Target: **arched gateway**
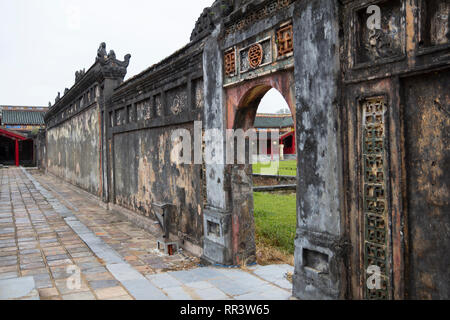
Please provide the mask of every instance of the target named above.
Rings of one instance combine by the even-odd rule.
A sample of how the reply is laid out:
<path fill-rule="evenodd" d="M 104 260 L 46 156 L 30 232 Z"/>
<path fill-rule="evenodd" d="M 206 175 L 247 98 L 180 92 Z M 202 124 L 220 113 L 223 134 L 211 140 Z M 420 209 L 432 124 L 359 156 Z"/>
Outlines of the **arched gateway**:
<path fill-rule="evenodd" d="M 341 196 L 338 191 L 340 183 L 340 159 L 338 155 L 337 101 L 338 95 L 337 78 L 339 73 L 338 10 L 334 1 L 255 1 L 251 4 L 240 6 L 220 24 L 216 25 L 206 44 L 204 54 L 205 110 L 206 129 L 247 129 L 252 126 L 258 104 L 266 92 L 272 88 L 277 89 L 287 101 L 296 123 L 299 159 L 298 196 L 298 228 L 296 244 L 296 272 L 294 278 L 294 293 L 301 298 L 341 298 L 345 275 L 343 265 L 343 231 L 341 227 Z M 249 175 L 251 171 L 248 165 L 206 165 L 207 204 L 204 214 L 205 225 L 204 256 L 208 261 L 225 264 L 237 264 L 254 261 L 255 250 L 253 220 L 252 184 Z M 222 136 L 214 145 L 218 154 L 222 154 Z"/>
<path fill-rule="evenodd" d="M 226 129 L 251 127 L 260 99 L 272 87 L 283 95 L 295 119 L 298 162 L 297 217 L 293 295 L 303 299 L 359 299 L 450 298 L 449 247 L 449 125 L 449 56 L 448 0 L 425 1 L 419 0 L 218 0 L 201 14 L 192 34 L 190 43 L 161 62 L 123 82 L 131 57 L 127 55 L 122 62 L 102 42 L 93 67 L 77 72 L 75 85 L 58 97 L 46 116 L 46 142 L 41 167 L 101 198 L 110 209 L 120 211 L 142 226 L 152 230 L 157 213 L 165 213 L 164 227 L 167 235 L 186 249 L 212 263 L 231 265 L 253 260 L 254 252 L 249 165 L 226 164 Z M 172 132 L 181 130 L 201 139 L 202 129 L 215 132 L 204 141 L 205 153 L 200 142 L 193 147 L 195 164 L 181 164 L 170 162 L 175 150 L 171 140 Z M 202 155 L 215 157 L 218 162 L 202 164 Z"/>

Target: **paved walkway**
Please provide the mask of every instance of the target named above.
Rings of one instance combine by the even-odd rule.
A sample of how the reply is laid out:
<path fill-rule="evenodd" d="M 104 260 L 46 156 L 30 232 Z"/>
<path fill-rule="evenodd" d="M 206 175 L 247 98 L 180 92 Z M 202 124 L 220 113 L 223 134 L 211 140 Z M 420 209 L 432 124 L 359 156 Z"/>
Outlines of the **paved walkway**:
<path fill-rule="evenodd" d="M 34 171 L 16 168 L 0 169 L 0 299 L 68 299 L 85 300 L 89 299 L 192 300 L 242 299 L 247 300 L 281 300 L 290 298 L 292 286 L 286 278 L 286 274 L 293 271 L 292 266 L 282 265 L 249 267 L 249 270 L 218 268 L 198 268 L 198 259 L 184 252 L 168 257 L 157 251 L 155 236 L 135 226 L 118 215 L 113 214 L 99 206 L 93 199 L 77 189 L 50 176 Z"/>

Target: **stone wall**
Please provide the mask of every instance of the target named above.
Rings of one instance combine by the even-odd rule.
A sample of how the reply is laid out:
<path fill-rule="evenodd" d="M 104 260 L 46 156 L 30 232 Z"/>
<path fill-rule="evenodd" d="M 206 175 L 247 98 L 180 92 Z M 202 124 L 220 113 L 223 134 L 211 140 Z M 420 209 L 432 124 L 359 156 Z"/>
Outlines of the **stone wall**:
<path fill-rule="evenodd" d="M 46 169 L 51 173 L 87 191 L 100 197 L 102 192 L 101 187 L 101 152 L 100 148 L 101 144 L 100 128 L 101 124 L 101 117 L 98 104 L 94 104 L 88 109 L 68 120 L 56 127 L 50 128 L 47 132 L 47 145 L 48 159 L 46 165 Z"/>
<path fill-rule="evenodd" d="M 95 63 L 88 71 L 77 72 L 75 85 L 57 98 L 47 115 L 47 170 L 101 197 L 106 203 L 120 205 L 153 225 L 155 205 L 170 204 L 175 207 L 169 231 L 206 261 L 230 265 L 254 261 L 255 253 L 251 166 L 225 164 L 226 129 L 251 128 L 261 99 L 270 88 L 277 88 L 288 102 L 296 122 L 298 163 L 297 226 L 293 296 L 304 299 L 445 299 L 449 298 L 448 258 L 449 228 L 448 143 L 449 115 L 449 57 L 448 0 L 404 0 L 382 1 L 356 0 L 261 0 L 245 1 L 217 0 L 202 13 L 195 26 L 190 43 L 161 62 L 122 83 L 130 57 L 120 62 L 112 51 L 107 55 L 104 43 L 100 46 Z M 171 137 L 174 130 L 182 129 L 194 136 L 202 135 L 195 121 L 203 121 L 203 128 L 216 130 L 204 142 L 204 154 L 218 161 L 212 164 L 177 164 L 172 161 L 173 152 L 180 152 Z M 370 289 L 367 284 L 374 266 L 380 279 L 380 287 Z"/>

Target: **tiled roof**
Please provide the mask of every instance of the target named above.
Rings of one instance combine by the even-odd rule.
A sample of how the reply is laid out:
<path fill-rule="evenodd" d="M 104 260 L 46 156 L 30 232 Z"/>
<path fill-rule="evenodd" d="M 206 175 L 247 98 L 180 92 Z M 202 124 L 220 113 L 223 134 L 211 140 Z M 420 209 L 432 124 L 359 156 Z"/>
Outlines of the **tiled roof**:
<path fill-rule="evenodd" d="M 2 121 L 1 119 L 3 125 L 44 125 L 44 116 L 45 112 L 39 111 L 23 111 L 7 110 L 3 110 L 2 115 Z"/>
<path fill-rule="evenodd" d="M 294 125 L 293 119 L 291 115 L 272 115 L 260 114 L 256 116 L 254 127 L 257 128 L 280 128 L 293 127 Z"/>

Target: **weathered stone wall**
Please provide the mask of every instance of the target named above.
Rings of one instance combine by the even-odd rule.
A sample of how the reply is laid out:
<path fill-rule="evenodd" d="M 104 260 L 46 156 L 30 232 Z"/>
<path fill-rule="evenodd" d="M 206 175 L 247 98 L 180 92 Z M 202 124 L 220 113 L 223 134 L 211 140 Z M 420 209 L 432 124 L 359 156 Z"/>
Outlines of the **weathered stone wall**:
<path fill-rule="evenodd" d="M 425 1 L 406 1 L 396 0 L 376 3 L 379 8 L 380 16 L 379 28 L 371 30 L 367 21 L 374 17 L 375 11 L 367 12 L 371 1 L 346 1 L 343 11 L 344 40 L 342 44 L 343 96 L 342 130 L 343 134 L 344 180 L 346 204 L 346 230 L 351 246 L 346 264 L 350 272 L 349 277 L 348 296 L 359 299 L 448 299 L 450 290 L 447 252 L 450 241 L 450 231 L 448 171 L 449 155 L 448 139 L 449 125 L 449 67 L 450 37 L 448 25 L 449 0 Z M 370 289 L 366 284 L 370 277 L 369 268 L 379 267 L 382 282 L 380 288 Z"/>
<path fill-rule="evenodd" d="M 408 78 L 402 81 L 404 105 L 406 178 L 404 182 L 406 186 L 410 246 L 408 252 L 409 258 L 407 281 L 407 296 L 414 299 L 450 299 L 450 277 L 448 252 L 450 252 L 450 111 L 450 69 L 439 72 L 435 72 L 420 76 Z"/>
<path fill-rule="evenodd" d="M 181 245 L 187 245 L 188 249 L 201 255 L 203 244 L 203 172 L 201 164 L 194 164 L 194 149 L 191 150 L 196 135 L 201 147 L 202 131 L 194 132 L 194 121 L 202 121 L 204 100 L 202 60 L 203 42 L 199 41 L 188 45 L 163 61 L 124 83 L 116 89 L 107 110 L 109 120 L 107 137 L 109 152 L 110 201 L 129 209 L 141 216 L 149 218 L 148 223 L 156 221 L 155 206 L 159 204 L 167 204 L 176 206 L 172 213 L 169 229 L 172 235 L 182 240 Z M 177 150 L 177 141 L 172 141 L 172 133 L 177 130 L 187 130 L 191 138 L 189 149 L 182 152 L 191 152 L 192 163 L 178 164 L 176 157 L 181 150 Z"/>
<path fill-rule="evenodd" d="M 316 0 L 298 2 L 294 16 L 295 86 L 296 90 L 297 120 L 298 188 L 297 214 L 298 224 L 296 240 L 294 287 L 294 293 L 297 297 L 305 299 L 342 299 L 345 286 L 345 271 L 343 253 L 342 188 L 341 182 L 342 166 L 341 162 L 338 103 L 339 99 L 339 79 L 340 75 L 339 52 L 340 41 L 339 32 L 339 22 L 340 8 L 337 1 Z"/>
<path fill-rule="evenodd" d="M 99 106 L 95 103 L 92 107 L 77 115 L 62 124 L 47 131 L 47 142 L 48 150 L 47 171 L 97 196 L 101 196 L 101 189 L 100 128 L 101 124 Z"/>
<path fill-rule="evenodd" d="M 152 206 L 157 203 L 169 203 L 176 207 L 175 213 L 171 218 L 170 230 L 172 234 L 181 236 L 182 239 L 188 240 L 197 246 L 201 246 L 201 239 L 203 235 L 203 195 L 199 191 L 202 187 L 202 178 L 201 165 L 194 165 L 176 164 L 172 161 L 173 153 L 173 146 L 171 142 L 172 131 L 179 129 L 186 129 L 194 136 L 193 123 L 185 125 L 142 130 L 114 135 L 114 153 L 115 199 L 116 203 L 141 214 L 146 217 L 155 218 Z"/>
<path fill-rule="evenodd" d="M 47 163 L 47 158 L 46 153 L 47 155 L 46 138 L 46 131 L 43 129 L 39 131 L 34 140 L 35 148 L 35 155 L 36 167 L 40 169 L 41 170 L 45 170 Z"/>
<path fill-rule="evenodd" d="M 123 61 L 116 60 L 114 52 L 107 54 L 103 43 L 99 49 L 96 63 L 86 72 L 77 73 L 77 84 L 58 99 L 47 115 L 47 170 L 101 197 L 104 201 L 124 207 L 153 223 L 155 204 L 165 203 L 175 206 L 170 228 L 171 233 L 190 243 L 206 261 L 227 264 L 239 264 L 253 261 L 255 254 L 251 167 L 247 165 L 225 165 L 226 129 L 251 128 L 260 99 L 271 88 L 279 89 L 291 107 L 296 121 L 298 165 L 297 228 L 293 295 L 303 299 L 360 299 L 449 298 L 449 188 L 449 55 L 448 0 L 403 0 L 381 1 L 357 0 L 247 0 L 243 1 L 217 0 L 210 8 L 206 8 L 197 22 L 189 44 L 161 62 L 122 84 L 130 56 Z M 218 160 L 217 164 L 183 165 L 172 162 L 173 152 L 179 152 L 171 139 L 172 130 L 184 129 L 198 137 L 195 121 L 204 121 L 202 129 L 214 129 L 215 133 L 204 142 L 205 154 Z M 371 267 L 378 267 L 382 286 L 374 289 L 367 286 Z M 373 30 L 367 22 L 374 17 L 366 10 L 375 3 L 380 13 L 379 29 Z M 95 104 L 91 99 L 95 90 Z"/>
<path fill-rule="evenodd" d="M 117 60 L 113 49 L 107 54 L 105 42 L 100 44 L 94 64 L 87 71 L 83 70 L 75 72 L 75 83 L 70 89 L 66 88 L 63 95 L 58 93 L 54 104 L 45 115 L 46 129 L 46 155 L 45 168 L 51 173 L 107 201 L 108 197 L 107 189 L 108 181 L 104 178 L 108 164 L 105 157 L 105 122 L 106 114 L 104 110 L 111 97 L 113 89 L 117 87 L 123 81 L 131 55 L 126 55 L 124 61 Z"/>

